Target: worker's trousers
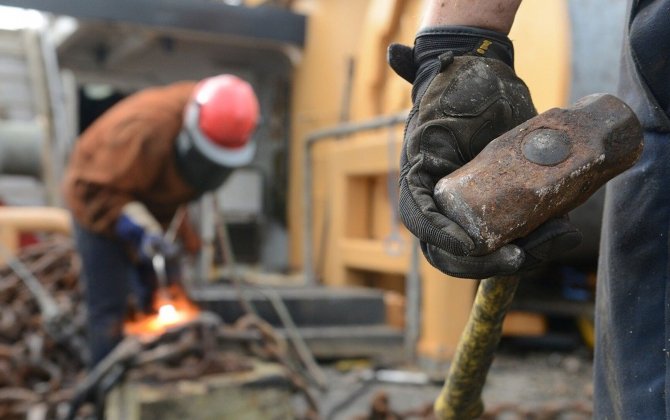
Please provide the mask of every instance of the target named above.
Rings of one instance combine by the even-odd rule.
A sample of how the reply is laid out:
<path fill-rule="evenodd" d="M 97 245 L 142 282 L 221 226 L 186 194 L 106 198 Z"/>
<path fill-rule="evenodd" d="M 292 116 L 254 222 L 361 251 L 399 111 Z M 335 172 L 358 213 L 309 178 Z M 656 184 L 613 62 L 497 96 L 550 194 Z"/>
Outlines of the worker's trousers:
<path fill-rule="evenodd" d="M 647 133 L 643 155 L 638 164 L 609 183 L 606 194 L 598 275 L 596 306 L 595 398 L 595 419 L 667 419 L 670 412 L 666 395 L 670 395 L 670 219 L 670 134 Z"/>
<path fill-rule="evenodd" d="M 596 304 L 596 342 L 594 372 L 594 418 L 599 419 L 646 420 L 670 419 L 670 60 L 670 0 L 630 1 L 629 24 L 626 29 L 619 88 L 619 96 L 632 107 L 645 129 L 644 150 L 640 161 L 632 168 L 610 182 L 607 187 L 602 228 Z"/>
<path fill-rule="evenodd" d="M 142 269 L 132 262 L 122 242 L 92 232 L 82 227 L 75 222 L 74 226 L 76 244 L 82 263 L 81 283 L 85 290 L 85 298 L 87 313 L 87 335 L 91 359 L 91 366 L 93 366 L 106 356 L 123 337 L 123 322 L 126 315 L 128 297 L 132 292 L 139 296 L 139 300 L 151 299 L 145 295 L 151 292 L 143 286 L 142 275 Z"/>

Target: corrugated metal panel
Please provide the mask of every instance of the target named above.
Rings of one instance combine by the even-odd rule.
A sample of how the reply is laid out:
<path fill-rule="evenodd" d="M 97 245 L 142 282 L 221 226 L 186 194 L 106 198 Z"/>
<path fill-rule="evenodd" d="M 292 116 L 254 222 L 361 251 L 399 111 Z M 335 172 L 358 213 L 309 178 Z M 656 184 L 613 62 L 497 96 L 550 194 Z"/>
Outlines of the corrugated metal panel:
<path fill-rule="evenodd" d="M 0 30 L 0 119 L 29 121 L 36 117 L 35 95 L 30 75 L 29 63 L 26 55 L 25 40 L 23 32 L 17 31 Z"/>
<path fill-rule="evenodd" d="M 44 55 L 41 34 L 30 30 L 0 30 L 0 135 L 0 147 L 6 160 L 0 166 L 0 199 L 12 205 L 34 204 L 45 204 L 45 200 L 54 201 L 53 182 L 46 188 L 44 176 L 48 158 L 44 151 L 50 132 L 50 101 L 45 72 Z M 24 133 L 32 133 L 29 137 Z"/>
<path fill-rule="evenodd" d="M 27 121 L 35 118 L 35 108 L 30 83 L 28 65 L 26 60 L 22 34 L 18 31 L 0 31 L 0 119 L 20 120 Z"/>

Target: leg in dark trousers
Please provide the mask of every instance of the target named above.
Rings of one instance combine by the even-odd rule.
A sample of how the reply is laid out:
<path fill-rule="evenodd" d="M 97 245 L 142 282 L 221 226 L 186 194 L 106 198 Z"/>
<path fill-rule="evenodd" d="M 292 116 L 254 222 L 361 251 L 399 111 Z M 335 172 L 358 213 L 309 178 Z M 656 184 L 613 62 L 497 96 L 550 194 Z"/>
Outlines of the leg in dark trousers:
<path fill-rule="evenodd" d="M 126 313 L 128 293 L 130 289 L 129 280 L 135 272 L 135 268 L 121 243 L 107 237 L 92 232 L 75 223 L 75 237 L 77 248 L 82 260 L 82 269 L 81 278 L 82 284 L 85 288 L 85 296 L 88 320 L 87 330 L 91 359 L 92 367 L 106 356 L 123 337 L 123 321 Z"/>

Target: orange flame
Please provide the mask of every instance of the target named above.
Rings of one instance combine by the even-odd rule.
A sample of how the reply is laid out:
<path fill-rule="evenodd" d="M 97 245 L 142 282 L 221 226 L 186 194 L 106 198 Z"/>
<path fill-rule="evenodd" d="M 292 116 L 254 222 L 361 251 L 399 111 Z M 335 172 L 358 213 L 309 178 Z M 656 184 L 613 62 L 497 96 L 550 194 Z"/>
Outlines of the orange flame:
<path fill-rule="evenodd" d="M 189 322 L 197 317 L 200 311 L 188 298 L 182 289 L 175 285 L 171 285 L 165 293 L 157 293 L 154 304 L 156 313 L 140 315 L 131 321 L 127 321 L 124 325 L 124 331 L 126 335 L 150 337 L 156 336 L 162 334 L 170 328 Z"/>

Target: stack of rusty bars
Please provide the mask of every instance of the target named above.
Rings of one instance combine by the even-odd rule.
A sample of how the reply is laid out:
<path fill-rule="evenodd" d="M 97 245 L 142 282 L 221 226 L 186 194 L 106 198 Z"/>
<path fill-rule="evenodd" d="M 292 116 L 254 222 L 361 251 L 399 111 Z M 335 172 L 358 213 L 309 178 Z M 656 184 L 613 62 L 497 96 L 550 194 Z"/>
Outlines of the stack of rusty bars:
<path fill-rule="evenodd" d="M 45 290 L 56 303 L 63 319 L 67 319 L 63 335 L 56 337 L 47 329 L 42 321 L 42 313 L 37 301 L 20 276 L 9 264 L 0 268 L 0 419 L 24 418 L 30 414 L 34 417 L 53 418 L 59 405 L 67 403 L 72 396 L 72 389 L 78 378 L 84 373 L 87 355 L 84 343 L 85 312 L 83 308 L 81 291 L 78 287 L 79 264 L 71 240 L 65 237 L 55 236 L 45 238 L 38 243 L 25 248 L 15 258 L 37 278 Z"/>

